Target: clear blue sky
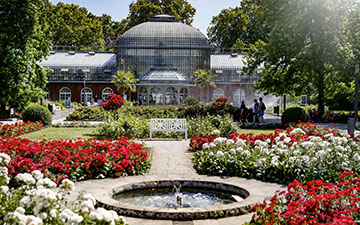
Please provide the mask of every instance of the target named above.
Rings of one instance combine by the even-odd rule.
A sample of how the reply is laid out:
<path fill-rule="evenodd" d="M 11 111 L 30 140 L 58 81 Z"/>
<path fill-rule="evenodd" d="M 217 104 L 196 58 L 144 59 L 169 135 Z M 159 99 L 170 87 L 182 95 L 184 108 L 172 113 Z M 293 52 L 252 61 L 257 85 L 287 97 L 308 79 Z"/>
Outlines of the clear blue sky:
<path fill-rule="evenodd" d="M 196 9 L 196 13 L 194 19 L 193 26 L 201 30 L 206 36 L 207 32 L 206 31 L 211 21 L 212 17 L 218 15 L 222 9 L 232 7 L 239 6 L 241 0 L 187 0 Z M 110 15 L 114 20 L 119 21 L 124 18 L 127 17 L 130 3 L 136 0 L 62 0 L 60 2 L 69 3 L 74 3 L 81 6 L 87 8 L 91 12 L 96 15 L 100 16 L 104 13 Z M 61 0 L 49 0 L 54 4 L 56 4 Z"/>

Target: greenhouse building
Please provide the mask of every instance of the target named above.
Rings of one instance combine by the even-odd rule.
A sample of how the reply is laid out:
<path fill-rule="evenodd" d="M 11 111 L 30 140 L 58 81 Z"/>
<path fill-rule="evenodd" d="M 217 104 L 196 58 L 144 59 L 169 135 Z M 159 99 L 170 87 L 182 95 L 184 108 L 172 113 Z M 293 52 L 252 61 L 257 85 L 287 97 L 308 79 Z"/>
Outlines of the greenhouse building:
<path fill-rule="evenodd" d="M 92 102 L 99 103 L 107 98 L 109 93 L 116 93 L 116 89 L 112 82 L 112 76 L 118 71 L 132 72 L 138 78 L 137 91 L 130 96 L 132 100 L 136 100 L 143 105 L 179 105 L 188 96 L 195 96 L 206 102 L 218 97 L 226 97 L 235 105 L 239 105 L 241 100 L 252 101 L 256 94 L 253 90 L 254 81 L 260 78 L 256 73 L 250 76 L 240 74 L 244 65 L 242 54 L 212 54 L 212 49 L 205 35 L 193 27 L 177 21 L 174 16 L 164 15 L 157 15 L 147 22 L 137 25 L 124 33 L 117 43 L 115 53 L 99 52 L 51 51 L 47 60 L 40 64 L 45 67 L 52 68 L 52 72 L 48 73 L 47 98 L 54 100 L 69 100 L 88 104 Z M 215 80 L 216 88 L 212 87 L 198 88 L 192 80 L 192 76 L 196 70 L 210 70 L 217 75 Z"/>

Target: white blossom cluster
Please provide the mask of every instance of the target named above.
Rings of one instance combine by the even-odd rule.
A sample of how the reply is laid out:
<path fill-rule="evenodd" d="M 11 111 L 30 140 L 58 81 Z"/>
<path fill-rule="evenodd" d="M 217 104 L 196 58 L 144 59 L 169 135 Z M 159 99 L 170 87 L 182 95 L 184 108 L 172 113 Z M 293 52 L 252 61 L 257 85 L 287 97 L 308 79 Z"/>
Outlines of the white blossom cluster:
<path fill-rule="evenodd" d="M 214 174 L 229 171 L 227 175 L 248 175 L 254 178 L 263 178 L 268 176 L 270 172 L 281 171 L 281 174 L 293 174 L 297 176 L 320 178 L 333 177 L 338 177 L 339 173 L 346 171 L 360 172 L 360 142 L 352 139 L 345 131 L 341 136 L 335 136 L 330 133 L 321 137 L 317 136 L 309 136 L 309 140 L 294 142 L 292 140 L 292 136 L 301 136 L 306 133 L 300 128 L 296 128 L 288 134 L 284 131 L 275 138 L 275 142 L 269 139 L 263 141 L 257 140 L 252 144 L 238 138 L 234 140 L 218 137 L 213 142 L 203 144 L 204 151 L 199 151 L 194 154 L 196 168 Z M 356 131 L 354 137 L 360 137 L 360 132 Z M 253 170 L 253 174 L 249 174 L 249 170 Z M 196 158 L 202 159 L 197 161 Z"/>
<path fill-rule="evenodd" d="M 9 188 L 8 172 L 5 164 L 9 163 L 11 159 L 7 154 L 0 153 L 0 210 L 7 213 L 3 220 L 4 224 L 38 225 L 47 224 L 66 224 L 70 225 L 83 224 L 108 224 L 112 225 L 125 224 L 126 222 L 124 217 L 118 216 L 116 212 L 112 210 L 107 210 L 103 208 L 95 208 L 96 200 L 91 194 L 81 193 L 78 197 L 76 201 L 69 203 L 66 199 L 66 195 L 71 191 L 73 191 L 75 186 L 73 182 L 67 179 L 63 180 L 58 190 L 56 183 L 44 177 L 41 171 L 33 171 L 32 174 L 28 173 L 20 173 L 15 178 L 18 188 Z M 10 211 L 9 208 L 14 208 L 14 203 L 17 207 L 14 211 Z"/>

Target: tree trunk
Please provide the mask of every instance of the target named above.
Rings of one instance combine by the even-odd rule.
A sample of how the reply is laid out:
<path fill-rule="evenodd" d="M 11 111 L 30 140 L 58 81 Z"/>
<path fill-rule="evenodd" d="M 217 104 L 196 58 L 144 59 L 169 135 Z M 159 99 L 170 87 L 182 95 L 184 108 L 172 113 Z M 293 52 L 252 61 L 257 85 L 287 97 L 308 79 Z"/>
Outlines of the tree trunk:
<path fill-rule="evenodd" d="M 323 71 L 320 71 L 319 73 L 319 77 L 318 94 L 318 111 L 319 111 L 321 118 L 324 114 L 324 75 Z"/>

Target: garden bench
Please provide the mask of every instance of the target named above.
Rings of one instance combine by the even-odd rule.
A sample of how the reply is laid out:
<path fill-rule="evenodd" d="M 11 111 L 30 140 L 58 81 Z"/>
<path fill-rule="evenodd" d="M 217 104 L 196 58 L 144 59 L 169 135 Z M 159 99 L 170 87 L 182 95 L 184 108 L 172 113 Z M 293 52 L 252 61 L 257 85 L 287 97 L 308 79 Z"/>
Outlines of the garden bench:
<path fill-rule="evenodd" d="M 151 118 L 150 121 L 150 139 L 152 139 L 152 132 L 162 131 L 169 132 L 185 132 L 185 139 L 187 139 L 187 124 L 186 119 L 168 118 L 163 119 L 159 118 Z"/>

